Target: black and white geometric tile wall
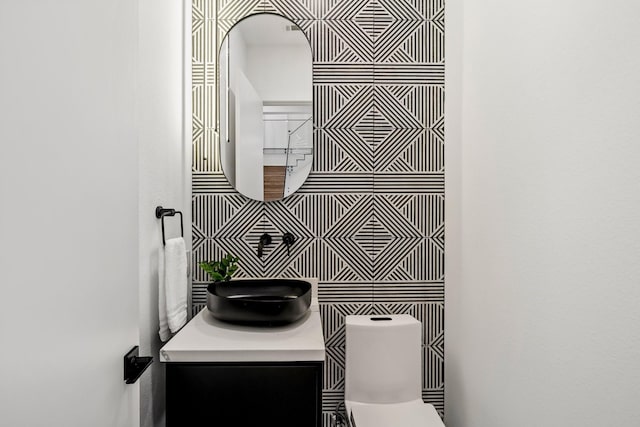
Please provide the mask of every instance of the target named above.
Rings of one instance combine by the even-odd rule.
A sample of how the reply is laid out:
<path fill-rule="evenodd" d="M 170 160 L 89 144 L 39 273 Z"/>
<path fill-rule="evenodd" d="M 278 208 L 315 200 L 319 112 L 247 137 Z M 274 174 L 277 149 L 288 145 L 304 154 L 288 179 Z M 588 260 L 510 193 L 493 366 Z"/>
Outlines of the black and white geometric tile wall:
<path fill-rule="evenodd" d="M 231 252 L 242 259 L 241 277 L 318 277 L 320 302 L 327 348 L 323 398 L 326 426 L 329 414 L 343 398 L 345 349 L 344 318 L 347 314 L 409 313 L 423 322 L 423 342 L 424 373 L 422 397 L 443 412 L 444 394 L 444 0 L 193 0 L 193 264 Z M 225 33 L 241 18 L 264 11 L 286 16 L 301 27 L 311 42 L 313 57 L 314 133 L 314 167 L 307 181 L 297 193 L 281 201 L 264 203 L 247 199 L 230 187 L 221 171 L 218 158 L 216 123 L 216 53 Z M 262 260 L 256 257 L 258 238 L 265 231 L 277 236 L 288 230 L 298 238 L 289 257 L 281 244 L 268 247 Z M 206 276 L 197 268 L 193 268 L 193 313 L 205 307 Z"/>

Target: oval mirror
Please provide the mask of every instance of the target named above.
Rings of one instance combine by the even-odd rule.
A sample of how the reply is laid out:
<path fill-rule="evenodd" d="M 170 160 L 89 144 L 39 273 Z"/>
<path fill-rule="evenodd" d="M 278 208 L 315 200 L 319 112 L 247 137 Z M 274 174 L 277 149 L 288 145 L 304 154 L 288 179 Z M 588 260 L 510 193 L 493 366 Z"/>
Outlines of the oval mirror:
<path fill-rule="evenodd" d="M 223 171 L 230 184 L 240 193 L 255 200 L 266 201 L 279 200 L 292 194 L 301 187 L 311 171 L 313 152 L 312 87 L 312 58 L 310 45 L 305 35 L 297 25 L 283 17 L 271 14 L 258 14 L 247 17 L 230 29 L 222 43 L 219 55 L 219 113 L 220 157 Z"/>

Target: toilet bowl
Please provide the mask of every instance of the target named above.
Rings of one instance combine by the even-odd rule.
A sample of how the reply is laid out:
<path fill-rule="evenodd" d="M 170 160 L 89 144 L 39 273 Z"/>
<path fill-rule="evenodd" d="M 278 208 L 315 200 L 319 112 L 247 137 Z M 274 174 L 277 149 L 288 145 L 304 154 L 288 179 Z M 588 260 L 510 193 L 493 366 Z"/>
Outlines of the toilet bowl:
<path fill-rule="evenodd" d="M 445 427 L 434 407 L 423 402 L 421 396 L 422 361 L 421 350 L 421 322 L 409 315 L 346 316 L 345 410 L 351 427 Z"/>

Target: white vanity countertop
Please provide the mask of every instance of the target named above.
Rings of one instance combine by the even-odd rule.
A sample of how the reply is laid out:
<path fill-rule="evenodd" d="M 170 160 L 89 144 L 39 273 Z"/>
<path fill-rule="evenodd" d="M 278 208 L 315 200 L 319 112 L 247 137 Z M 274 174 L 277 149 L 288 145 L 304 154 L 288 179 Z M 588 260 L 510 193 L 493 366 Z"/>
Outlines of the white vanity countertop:
<path fill-rule="evenodd" d="M 264 327 L 236 325 L 223 322 L 215 319 L 206 307 L 178 332 L 160 351 L 160 361 L 165 362 L 245 362 L 298 361 L 324 361 L 325 350 L 322 326 L 317 300 L 314 299 L 310 308 L 303 318 L 289 325 Z"/>

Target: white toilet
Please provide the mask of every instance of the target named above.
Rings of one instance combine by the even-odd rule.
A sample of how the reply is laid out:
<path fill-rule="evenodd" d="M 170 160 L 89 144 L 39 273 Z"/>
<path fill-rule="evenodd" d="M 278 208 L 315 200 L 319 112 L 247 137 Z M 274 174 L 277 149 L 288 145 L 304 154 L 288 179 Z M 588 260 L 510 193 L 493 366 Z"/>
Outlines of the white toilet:
<path fill-rule="evenodd" d="M 422 363 L 421 350 L 421 323 L 410 315 L 391 315 L 387 316 L 346 316 L 346 356 L 345 407 L 351 427 L 445 427 L 433 406 L 422 401 L 421 394 Z"/>

